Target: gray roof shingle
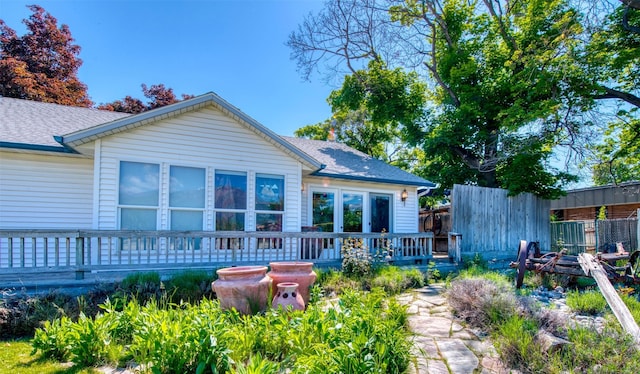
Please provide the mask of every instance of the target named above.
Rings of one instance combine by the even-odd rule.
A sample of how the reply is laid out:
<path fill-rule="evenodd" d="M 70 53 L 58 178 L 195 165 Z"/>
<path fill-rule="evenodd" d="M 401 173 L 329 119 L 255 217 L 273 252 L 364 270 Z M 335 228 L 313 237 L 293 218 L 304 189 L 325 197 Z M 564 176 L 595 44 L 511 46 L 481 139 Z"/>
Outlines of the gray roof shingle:
<path fill-rule="evenodd" d="M 316 171 L 313 175 L 353 180 L 370 181 L 389 183 L 406 184 L 420 186 L 434 187 L 435 184 L 422 178 L 363 153 L 341 143 L 283 136 L 284 139 L 305 152 L 325 165 L 323 169 Z"/>
<path fill-rule="evenodd" d="M 18 99 L 4 97 L 0 97 L 0 142 L 4 142 L 38 146 L 51 146 L 63 148 L 61 144 L 55 141 L 54 136 L 59 136 L 125 117 L 131 114 L 106 111 L 90 108 L 76 107 Z"/>

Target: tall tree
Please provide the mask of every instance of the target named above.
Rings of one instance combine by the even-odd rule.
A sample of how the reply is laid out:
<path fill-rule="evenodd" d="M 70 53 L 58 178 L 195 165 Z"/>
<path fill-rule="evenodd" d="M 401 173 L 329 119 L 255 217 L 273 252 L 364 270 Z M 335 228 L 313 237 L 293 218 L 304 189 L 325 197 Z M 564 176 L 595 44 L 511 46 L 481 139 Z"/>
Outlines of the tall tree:
<path fill-rule="evenodd" d="M 39 6 L 33 5 L 28 7 L 33 13 L 28 19 L 23 21 L 29 31 L 20 38 L 3 20 L 0 20 L 0 95 L 10 97 L 77 106 L 88 107 L 93 104 L 87 95 L 87 86 L 78 79 L 77 72 L 83 61 L 78 57 L 81 48 L 75 43 L 68 26 L 63 24 L 58 28 L 56 19 Z"/>
<path fill-rule="evenodd" d="M 181 101 L 176 96 L 171 88 L 167 88 L 162 84 L 152 85 L 148 88 L 146 84 L 141 85 L 144 96 L 150 100 L 145 104 L 142 100 L 128 96 L 121 100 L 117 100 L 110 103 L 100 104 L 97 109 L 129 113 L 135 114 Z M 182 100 L 188 99 L 194 97 L 193 95 L 182 94 Z"/>
<path fill-rule="evenodd" d="M 317 68 L 327 49 L 338 47 L 332 57 L 340 56 L 346 60 L 346 66 L 352 66 L 371 56 L 394 56 L 394 61 L 404 61 L 422 75 L 427 83 L 430 115 L 427 121 L 417 121 L 406 126 L 414 136 L 413 143 L 422 146 L 429 160 L 424 166 L 424 175 L 448 188 L 455 183 L 468 183 L 509 189 L 511 193 L 530 192 L 546 197 L 554 197 L 562 193 L 562 185 L 573 177 L 552 167 L 550 160 L 554 147 L 562 143 L 573 144 L 580 129 L 571 117 L 589 105 L 589 101 L 573 96 L 567 88 L 586 83 L 579 73 L 574 71 L 569 56 L 576 48 L 581 30 L 576 13 L 560 0 L 533 0 L 524 2 L 443 0 L 417 0 L 378 2 L 371 0 L 359 5 L 386 14 L 395 24 L 383 32 L 375 29 L 390 23 L 370 21 L 384 19 L 383 15 L 360 19 L 360 23 L 352 22 L 373 36 L 370 41 L 359 39 L 360 44 L 334 42 L 351 41 L 349 24 L 339 28 L 322 20 L 336 17 L 319 18 L 314 22 L 305 19 L 305 24 L 321 28 L 321 35 L 331 35 L 318 42 L 306 26 L 290 36 L 289 43 L 299 64 Z M 358 1 L 334 0 L 325 12 L 358 5 Z M 375 35 L 391 35 L 392 45 L 375 42 Z"/>

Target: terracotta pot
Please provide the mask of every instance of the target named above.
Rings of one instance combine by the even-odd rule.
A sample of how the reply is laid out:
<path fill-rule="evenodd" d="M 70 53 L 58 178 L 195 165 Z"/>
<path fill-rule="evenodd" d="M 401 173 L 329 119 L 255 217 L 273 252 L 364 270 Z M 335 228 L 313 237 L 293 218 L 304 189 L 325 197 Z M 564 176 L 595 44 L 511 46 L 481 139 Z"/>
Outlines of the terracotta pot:
<path fill-rule="evenodd" d="M 273 279 L 273 295 L 277 292 L 277 283 L 289 282 L 298 283 L 299 287 L 299 292 L 307 306 L 309 302 L 309 288 L 315 281 L 317 277 L 316 273 L 312 269 L 314 263 L 308 262 L 271 262 L 270 265 L 271 270 L 267 275 Z"/>
<path fill-rule="evenodd" d="M 237 267 L 224 268 L 217 270 L 218 279 L 212 283 L 212 288 L 216 294 L 222 308 L 226 310 L 234 308 L 242 314 L 251 314 L 266 310 L 267 306 L 269 291 L 271 287 L 272 279 L 266 275 L 267 266 L 241 266 Z"/>
<path fill-rule="evenodd" d="M 277 291 L 272 301 L 272 308 L 277 309 L 281 307 L 285 310 L 290 308 L 294 310 L 305 310 L 305 303 L 301 295 L 298 291 L 299 285 L 293 282 L 284 282 L 277 284 Z"/>

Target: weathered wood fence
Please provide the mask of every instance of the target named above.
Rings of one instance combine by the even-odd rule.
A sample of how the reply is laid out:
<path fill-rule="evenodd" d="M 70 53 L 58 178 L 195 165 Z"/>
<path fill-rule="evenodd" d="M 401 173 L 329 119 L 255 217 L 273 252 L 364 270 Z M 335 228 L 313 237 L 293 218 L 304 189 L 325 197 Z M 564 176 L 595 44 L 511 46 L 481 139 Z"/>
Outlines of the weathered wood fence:
<path fill-rule="evenodd" d="M 312 232 L 306 233 L 284 232 L 138 231 L 91 230 L 65 231 L 61 230 L 0 230 L 0 274 L 18 274 L 75 271 L 77 279 L 82 279 L 85 272 L 98 271 L 171 269 L 190 267 L 221 267 L 251 264 L 267 264 L 272 261 L 290 261 L 335 262 L 341 259 L 340 246 L 343 239 L 350 238 L 359 238 L 374 254 L 378 249 L 389 248 L 392 261 L 424 261 L 432 258 L 433 233 L 398 234 L 330 233 Z"/>
<path fill-rule="evenodd" d="M 503 189 L 461 185 L 455 185 L 452 192 L 452 232 L 461 237 L 461 241 L 458 243 L 462 257 L 469 256 L 479 253 L 485 258 L 512 259 L 517 257 L 517 251 L 520 240 L 537 241 L 541 248 L 550 248 L 549 224 L 550 220 L 550 201 L 538 198 L 531 193 L 525 193 L 514 196 L 508 196 L 508 191 Z"/>

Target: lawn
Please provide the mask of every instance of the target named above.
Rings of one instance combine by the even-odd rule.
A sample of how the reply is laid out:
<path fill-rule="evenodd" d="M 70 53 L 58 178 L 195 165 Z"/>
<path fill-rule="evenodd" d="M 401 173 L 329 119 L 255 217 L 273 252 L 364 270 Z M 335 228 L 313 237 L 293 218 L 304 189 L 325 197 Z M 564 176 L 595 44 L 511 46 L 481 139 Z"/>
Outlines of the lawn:
<path fill-rule="evenodd" d="M 94 374 L 100 372 L 93 368 L 77 368 L 70 364 L 64 363 L 42 358 L 41 354 L 33 355 L 30 354 L 33 349 L 30 340 L 19 340 L 15 341 L 1 341 L 2 349 L 0 349 L 0 373 L 23 374 L 28 374 L 37 373 L 41 374 L 58 373 L 65 373 Z"/>

